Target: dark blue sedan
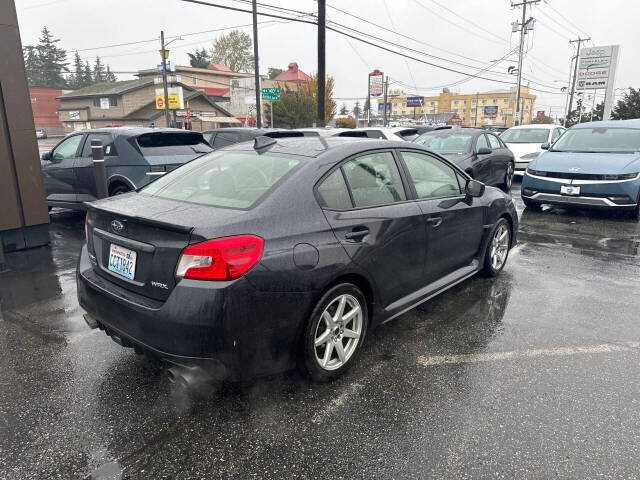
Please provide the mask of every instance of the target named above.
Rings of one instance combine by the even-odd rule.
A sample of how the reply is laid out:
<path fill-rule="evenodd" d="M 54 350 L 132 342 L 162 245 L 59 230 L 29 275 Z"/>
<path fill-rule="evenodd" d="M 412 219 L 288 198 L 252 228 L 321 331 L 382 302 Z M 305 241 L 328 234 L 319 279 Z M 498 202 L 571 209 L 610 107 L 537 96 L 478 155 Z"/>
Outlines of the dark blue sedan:
<path fill-rule="evenodd" d="M 623 121 L 604 121 L 585 123 L 576 125 L 563 134 L 550 149 L 548 144 L 543 144 L 542 148 L 548 150 L 530 163 L 523 178 L 522 185 L 522 199 L 528 208 L 540 208 L 541 204 L 574 205 L 629 211 L 635 219 L 640 216 L 640 120 L 625 120 Z"/>

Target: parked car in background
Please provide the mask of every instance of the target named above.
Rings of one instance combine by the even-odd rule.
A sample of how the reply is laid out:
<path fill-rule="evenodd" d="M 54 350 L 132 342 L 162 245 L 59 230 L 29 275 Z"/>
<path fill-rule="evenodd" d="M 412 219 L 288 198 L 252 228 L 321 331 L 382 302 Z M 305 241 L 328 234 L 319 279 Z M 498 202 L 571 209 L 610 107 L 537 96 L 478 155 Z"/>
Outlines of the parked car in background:
<path fill-rule="evenodd" d="M 295 137 L 303 137 L 304 133 L 286 129 L 270 128 L 231 127 L 227 128 L 220 128 L 203 132 L 204 138 L 215 150 L 232 144 L 246 141 L 250 141 L 259 136 L 266 136 L 272 138 Z"/>
<path fill-rule="evenodd" d="M 158 356 L 178 366 L 169 371 L 176 377 L 185 366 L 199 365 L 216 377 L 238 379 L 283 371 L 298 365 L 320 382 L 338 376 L 351 365 L 372 327 L 395 317 L 477 273 L 499 275 L 516 240 L 518 217 L 511 197 L 471 179 L 455 165 L 420 146 L 406 142 L 370 141 L 314 137 L 279 139 L 259 137 L 252 143 L 239 143 L 201 157 L 136 192 L 91 203 L 86 220 L 86 241 L 82 247 L 77 272 L 79 303 L 88 313 L 91 325 L 97 325 L 121 345 Z"/>
<path fill-rule="evenodd" d="M 175 129 L 166 129 L 127 127 L 92 129 L 72 133 L 59 142 L 51 151 L 43 154 L 41 163 L 47 202 L 50 207 L 61 207 L 85 210 L 83 203 L 96 200 L 97 194 L 93 168 L 91 140 L 100 140 L 103 145 L 109 195 L 117 195 L 140 188 L 158 177 L 199 156 L 212 150 L 205 141 L 201 133 Z"/>
<path fill-rule="evenodd" d="M 378 139 L 382 139 L 398 141 L 404 140 L 402 136 L 395 134 L 392 128 L 378 127 L 363 127 L 365 128 L 345 129 L 336 133 L 332 136 L 365 138 Z"/>
<path fill-rule="evenodd" d="M 36 129 L 36 138 L 39 139 L 47 139 L 47 133 L 45 129 Z"/>
<path fill-rule="evenodd" d="M 471 177 L 488 185 L 497 186 L 508 192 L 511 188 L 514 171 L 514 157 L 512 153 L 498 137 L 480 128 L 454 128 L 428 132 L 416 138 L 413 142 L 423 146 L 443 156 L 463 170 Z"/>
<path fill-rule="evenodd" d="M 404 141 L 412 141 L 420 135 L 429 131 L 441 129 L 448 129 L 452 126 L 437 126 L 419 125 L 417 126 L 403 126 L 395 127 L 391 128 L 392 132 L 397 135 L 401 137 Z"/>
<path fill-rule="evenodd" d="M 541 147 L 543 143 L 553 144 L 566 129 L 558 125 L 544 124 L 537 124 L 533 125 L 525 125 L 512 127 L 502 133 L 500 137 L 502 140 L 513 153 L 515 157 L 515 175 L 522 175 L 526 169 L 529 162 L 537 157 L 543 151 Z"/>
<path fill-rule="evenodd" d="M 548 150 L 530 162 L 523 178 L 521 189 L 523 201 L 528 208 L 539 209 L 542 203 L 565 205 L 578 205 L 628 211 L 636 220 L 640 215 L 640 120 L 624 120 L 622 121 L 602 121 L 577 124 L 568 130 L 551 146 L 547 143 L 542 146 Z"/>

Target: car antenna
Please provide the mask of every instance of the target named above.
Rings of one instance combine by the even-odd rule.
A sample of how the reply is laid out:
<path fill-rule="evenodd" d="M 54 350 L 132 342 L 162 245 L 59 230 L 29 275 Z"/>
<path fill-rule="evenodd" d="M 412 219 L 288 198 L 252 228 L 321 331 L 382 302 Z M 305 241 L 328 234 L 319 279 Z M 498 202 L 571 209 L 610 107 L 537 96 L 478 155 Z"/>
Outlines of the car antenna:
<path fill-rule="evenodd" d="M 260 150 L 275 144 L 277 143 L 276 139 L 269 137 L 262 135 L 264 136 L 261 136 L 255 137 L 254 142 L 254 149 L 256 150 Z"/>

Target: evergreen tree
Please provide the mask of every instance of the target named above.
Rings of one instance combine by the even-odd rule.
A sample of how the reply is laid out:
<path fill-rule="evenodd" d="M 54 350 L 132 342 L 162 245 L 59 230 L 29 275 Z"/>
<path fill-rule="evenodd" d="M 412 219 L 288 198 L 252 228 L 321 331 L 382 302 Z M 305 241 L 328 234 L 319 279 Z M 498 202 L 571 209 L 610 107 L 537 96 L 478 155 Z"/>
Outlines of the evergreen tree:
<path fill-rule="evenodd" d="M 629 88 L 629 92 L 625 92 L 622 99 L 618 100 L 613 110 L 611 118 L 623 120 L 626 119 L 633 119 L 640 118 L 640 89 Z"/>
<path fill-rule="evenodd" d="M 75 89 L 81 88 L 85 86 L 84 81 L 84 73 L 82 60 L 77 50 L 74 55 L 73 68 L 73 72 L 69 78 L 69 86 Z"/>
<path fill-rule="evenodd" d="M 359 101 L 356 101 L 352 111 L 353 114 L 356 119 L 360 118 L 360 116 L 362 112 Z"/>
<path fill-rule="evenodd" d="M 117 80 L 117 78 L 115 74 L 110 70 L 110 66 L 108 64 L 106 68 L 105 80 L 108 82 L 116 82 Z"/>
<path fill-rule="evenodd" d="M 187 53 L 190 62 L 190 66 L 196 68 L 207 68 L 210 62 L 209 54 L 205 48 L 200 49 L 202 50 L 196 49 L 194 53 Z"/>
<path fill-rule="evenodd" d="M 67 67 L 68 63 L 66 60 L 67 52 L 56 45 L 60 40 L 53 37 L 45 25 L 43 28 L 39 42 L 36 48 L 41 74 L 41 84 L 48 86 L 56 86 L 61 87 L 66 85 L 66 80 L 63 75 L 63 72 L 68 71 Z"/>
<path fill-rule="evenodd" d="M 83 86 L 88 86 L 92 84 L 93 84 L 93 74 L 90 66 L 88 61 L 85 61 L 85 63 L 83 71 Z"/>
<path fill-rule="evenodd" d="M 343 104 L 341 107 L 340 111 L 340 115 L 348 115 L 348 110 L 346 104 Z"/>
<path fill-rule="evenodd" d="M 33 46 L 27 46 L 23 48 L 23 54 L 24 60 L 27 79 L 30 85 L 41 85 L 41 70 L 38 57 L 36 48 Z"/>
<path fill-rule="evenodd" d="M 93 83 L 102 83 L 106 81 L 106 72 L 104 67 L 101 61 L 99 56 L 96 56 L 96 58 L 93 70 Z"/>

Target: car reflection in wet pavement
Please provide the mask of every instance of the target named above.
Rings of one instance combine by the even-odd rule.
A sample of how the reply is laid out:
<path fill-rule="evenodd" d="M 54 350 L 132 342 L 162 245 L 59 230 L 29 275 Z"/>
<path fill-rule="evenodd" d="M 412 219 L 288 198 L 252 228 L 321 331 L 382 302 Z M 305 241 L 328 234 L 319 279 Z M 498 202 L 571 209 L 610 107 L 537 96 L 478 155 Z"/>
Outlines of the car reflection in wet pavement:
<path fill-rule="evenodd" d="M 637 313 L 640 308 L 640 224 L 631 220 L 602 213 L 546 209 L 542 212 L 525 212 L 514 184 L 521 220 L 520 242 L 511 254 L 504 273 L 496 279 L 474 278 L 373 331 L 353 369 L 332 384 L 313 384 L 293 372 L 240 385 L 218 385 L 197 396 L 169 383 L 164 370 L 86 326 L 76 299 L 75 264 L 83 230 L 83 216 L 61 211 L 52 214 L 51 246 L 8 255 L 9 270 L 0 275 L 0 478 L 299 478 L 552 477 L 633 477 L 638 475 L 637 451 L 640 446 L 640 324 Z"/>

